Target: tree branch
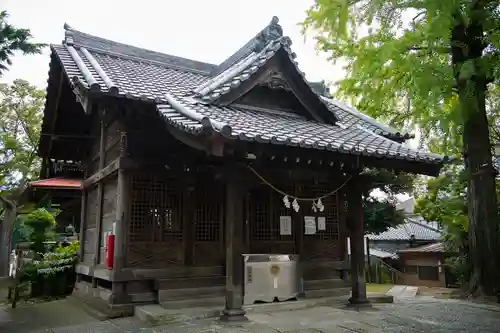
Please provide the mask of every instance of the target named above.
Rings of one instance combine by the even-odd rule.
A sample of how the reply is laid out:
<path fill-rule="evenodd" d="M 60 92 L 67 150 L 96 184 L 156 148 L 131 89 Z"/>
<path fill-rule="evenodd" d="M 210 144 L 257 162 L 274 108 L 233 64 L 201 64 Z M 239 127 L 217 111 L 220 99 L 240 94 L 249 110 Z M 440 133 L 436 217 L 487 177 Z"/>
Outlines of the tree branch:
<path fill-rule="evenodd" d="M 427 51 L 425 50 L 432 51 L 436 51 L 439 53 L 445 54 L 449 54 L 451 52 L 451 48 L 445 47 L 432 47 L 432 48 L 425 46 L 412 46 L 408 48 L 408 51 Z"/>

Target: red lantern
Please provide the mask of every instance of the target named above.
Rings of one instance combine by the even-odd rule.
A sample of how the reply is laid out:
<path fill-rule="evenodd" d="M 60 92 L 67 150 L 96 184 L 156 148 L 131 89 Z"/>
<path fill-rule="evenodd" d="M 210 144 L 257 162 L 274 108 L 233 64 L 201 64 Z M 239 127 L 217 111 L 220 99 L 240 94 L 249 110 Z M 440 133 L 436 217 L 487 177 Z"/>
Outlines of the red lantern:
<path fill-rule="evenodd" d="M 111 234 L 108 234 L 106 240 L 106 261 L 105 259 L 106 267 L 109 271 L 113 268 L 114 260 L 114 249 L 115 235 Z"/>

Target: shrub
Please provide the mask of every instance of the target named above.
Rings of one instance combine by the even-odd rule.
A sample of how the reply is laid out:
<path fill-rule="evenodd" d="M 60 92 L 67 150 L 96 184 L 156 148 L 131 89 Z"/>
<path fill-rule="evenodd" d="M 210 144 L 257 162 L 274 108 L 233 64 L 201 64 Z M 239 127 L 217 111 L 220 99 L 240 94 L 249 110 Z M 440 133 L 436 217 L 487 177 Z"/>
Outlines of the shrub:
<path fill-rule="evenodd" d="M 48 211 L 44 208 L 39 208 L 27 215 L 24 221 L 24 224 L 32 229 L 32 231 L 29 238 L 32 243 L 32 248 L 35 252 L 35 257 L 40 253 L 45 252 L 45 247 L 44 243 L 47 239 L 47 234 L 51 228 L 55 226 L 56 222 L 54 216 Z"/>
<path fill-rule="evenodd" d="M 76 254 L 79 248 L 78 242 L 72 242 L 69 246 L 63 247 L 59 245 L 54 252 L 42 254 L 39 261 L 38 259 L 24 265 L 22 280 L 31 282 L 32 297 L 41 296 L 58 296 L 68 294 L 72 291 L 76 276 L 74 266 L 77 261 Z"/>

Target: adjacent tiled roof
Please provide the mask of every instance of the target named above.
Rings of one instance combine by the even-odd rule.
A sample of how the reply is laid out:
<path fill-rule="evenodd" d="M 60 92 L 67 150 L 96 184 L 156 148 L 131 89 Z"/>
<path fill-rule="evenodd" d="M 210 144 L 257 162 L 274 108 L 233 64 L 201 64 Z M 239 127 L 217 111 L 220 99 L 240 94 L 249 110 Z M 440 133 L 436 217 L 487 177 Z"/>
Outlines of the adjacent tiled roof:
<path fill-rule="evenodd" d="M 420 252 L 437 253 L 441 253 L 445 252 L 445 247 L 443 242 L 435 242 L 437 243 L 428 244 L 426 245 L 413 248 L 410 248 L 399 250 L 398 253 L 412 253 L 417 252 L 422 253 Z"/>
<path fill-rule="evenodd" d="M 397 254 L 370 247 L 370 255 L 373 256 L 380 258 L 396 258 L 397 256 Z M 365 248 L 365 255 L 367 254 L 366 247 Z"/>
<path fill-rule="evenodd" d="M 81 189 L 82 179 L 72 179 L 59 177 L 57 178 L 52 178 L 35 181 L 29 183 L 30 187 L 35 188 L 48 188 L 71 189 Z"/>
<path fill-rule="evenodd" d="M 411 239 L 412 234 L 415 238 L 415 240 L 442 240 L 442 232 L 432 226 L 436 225 L 432 222 L 427 222 L 422 219 L 410 218 L 406 218 L 406 222 L 396 227 L 392 227 L 386 231 L 382 233 L 378 234 L 371 234 L 367 236 L 371 240 L 406 241 L 412 240 Z"/>
<path fill-rule="evenodd" d="M 415 137 L 407 133 L 401 133 L 397 130 L 391 127 L 381 123 L 344 103 L 327 97 L 322 97 L 327 103 L 331 111 L 335 113 L 343 122 L 349 126 L 359 126 L 369 130 L 377 134 L 394 139 L 400 139 L 404 140 Z"/>
<path fill-rule="evenodd" d="M 336 124 L 326 124 L 308 120 L 299 116 L 272 110 L 245 108 L 238 106 L 222 106 L 210 103 L 214 93 L 219 94 L 231 89 L 231 84 L 227 85 L 228 80 L 220 80 L 223 85 L 217 84 L 217 79 L 229 72 L 241 76 L 255 71 L 254 66 L 264 63 L 277 50 L 289 45 L 289 40 L 281 35 L 276 38 L 276 33 L 268 34 L 276 39 L 263 40 L 260 34 L 258 57 L 249 62 L 250 55 L 242 53 L 237 57 L 233 55 L 235 63 L 214 77 L 209 76 L 213 72 L 217 72 L 217 66 L 166 55 L 114 42 L 79 32 L 66 26 L 66 36 L 64 45 L 51 45 L 52 50 L 62 64 L 65 72 L 75 85 L 96 92 L 155 102 L 159 111 L 168 123 L 182 130 L 195 134 L 199 134 L 208 130 L 218 132 L 228 138 L 322 149 L 351 154 L 382 157 L 436 164 L 440 164 L 448 160 L 442 156 L 409 149 L 383 136 L 397 136 L 397 131 L 380 123 L 341 103 L 328 99 L 322 99 L 339 120 Z M 241 66 L 248 59 L 248 65 Z M 230 76 L 233 83 L 235 76 Z"/>

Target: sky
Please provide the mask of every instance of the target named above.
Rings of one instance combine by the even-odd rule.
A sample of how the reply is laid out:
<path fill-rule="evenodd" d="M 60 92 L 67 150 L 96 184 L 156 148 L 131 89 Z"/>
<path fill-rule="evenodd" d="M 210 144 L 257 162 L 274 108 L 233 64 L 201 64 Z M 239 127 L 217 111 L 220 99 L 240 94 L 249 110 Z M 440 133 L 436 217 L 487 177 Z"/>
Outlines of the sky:
<path fill-rule="evenodd" d="M 273 16 L 278 17 L 286 35 L 293 40 L 292 48 L 296 54 L 301 70 L 305 72 L 308 80 L 318 80 L 335 81 L 342 77 L 342 69 L 328 62 L 325 55 L 317 54 L 314 41 L 311 37 L 305 39 L 298 24 L 305 18 L 305 11 L 313 4 L 313 0 L 254 0 L 250 1 L 232 0 L 189 1 L 167 0 L 116 1 L 96 0 L 75 1 L 69 0 L 0 0 L 0 9 L 6 9 L 10 15 L 9 22 L 17 27 L 30 28 L 36 42 L 60 44 L 64 36 L 63 23 L 67 23 L 75 29 L 101 37 L 169 54 L 216 64 L 220 63 L 243 45 L 270 22 Z M 13 60 L 13 67 L 1 78 L 0 82 L 9 82 L 18 78 L 24 79 L 45 90 L 48 74 L 49 52 L 47 48 L 43 55 L 28 56 L 16 55 Z"/>
<path fill-rule="evenodd" d="M 29 28 L 36 42 L 51 44 L 61 44 L 64 37 L 63 24 L 67 23 L 76 30 L 120 42 L 186 58 L 217 64 L 225 60 L 268 24 L 273 16 L 277 16 L 286 36 L 290 37 L 293 42 L 292 49 L 297 55 L 299 66 L 309 81 L 319 81 L 334 82 L 341 79 L 344 74 L 342 68 L 329 62 L 325 54 L 318 54 L 313 38 L 302 36 L 299 24 L 306 16 L 305 11 L 313 4 L 314 0 L 254 0 L 250 1 L 234 0 L 194 0 L 190 1 L 168 0 L 115 1 L 107 0 L 87 0 L 83 1 L 63 0 L 0 0 L 0 10 L 7 10 L 10 15 L 9 23 L 19 28 Z M 46 48 L 43 54 L 30 56 L 16 55 L 10 68 L 0 79 L 0 83 L 11 82 L 16 79 L 24 79 L 42 89 L 46 88 L 49 65 L 49 49 Z M 399 199 L 407 199 L 408 195 L 401 195 Z M 372 195 L 380 196 L 378 192 Z"/>

